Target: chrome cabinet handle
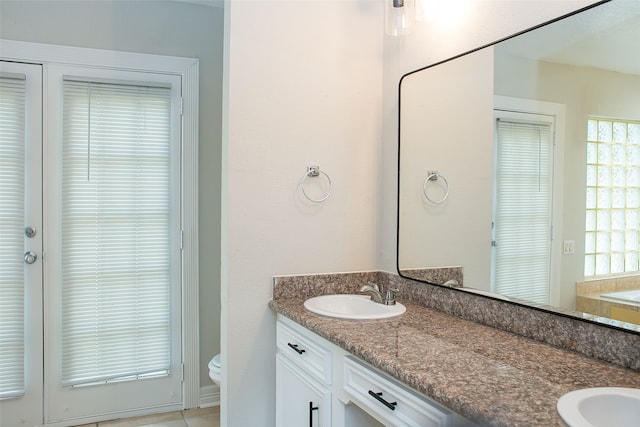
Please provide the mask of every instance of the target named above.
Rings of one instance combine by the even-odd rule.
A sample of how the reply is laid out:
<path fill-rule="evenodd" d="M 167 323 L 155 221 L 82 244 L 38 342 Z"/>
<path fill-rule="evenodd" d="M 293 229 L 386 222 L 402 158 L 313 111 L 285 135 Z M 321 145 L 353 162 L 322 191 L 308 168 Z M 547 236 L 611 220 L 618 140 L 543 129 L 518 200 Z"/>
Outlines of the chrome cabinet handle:
<path fill-rule="evenodd" d="M 37 254 L 32 251 L 26 251 L 24 255 L 24 262 L 28 264 L 32 264 L 36 262 L 37 258 Z"/>

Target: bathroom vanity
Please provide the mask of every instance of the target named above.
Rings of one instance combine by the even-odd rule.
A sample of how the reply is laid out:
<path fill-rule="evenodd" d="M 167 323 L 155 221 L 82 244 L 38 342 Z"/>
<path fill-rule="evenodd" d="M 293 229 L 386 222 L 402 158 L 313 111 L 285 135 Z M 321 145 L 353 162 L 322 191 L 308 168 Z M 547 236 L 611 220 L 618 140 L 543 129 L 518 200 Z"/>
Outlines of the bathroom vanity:
<path fill-rule="evenodd" d="M 405 425 L 428 426 L 464 426 L 473 425 L 512 426 L 563 426 L 555 406 L 559 397 L 572 390 L 593 387 L 640 387 L 640 372 L 595 359 L 478 323 L 452 316 L 421 303 L 419 291 L 429 285 L 401 280 L 393 283 L 400 288 L 398 299 L 408 308 L 403 315 L 385 320 L 365 321 L 343 320 L 313 314 L 304 308 L 304 301 L 311 296 L 336 293 L 352 293 L 361 283 L 350 284 L 336 274 L 332 282 L 342 284 L 324 287 L 307 276 L 290 285 L 288 291 L 275 290 L 270 306 L 278 315 L 277 344 L 277 425 L 347 426 Z M 640 340 L 631 342 L 632 357 L 639 358 Z M 477 296 L 489 304 L 500 303 Z"/>
<path fill-rule="evenodd" d="M 380 371 L 327 340 L 312 332 L 279 313 L 277 324 L 276 379 L 276 425 L 281 426 L 366 427 L 392 425 L 427 427 L 472 426 L 474 424 Z"/>

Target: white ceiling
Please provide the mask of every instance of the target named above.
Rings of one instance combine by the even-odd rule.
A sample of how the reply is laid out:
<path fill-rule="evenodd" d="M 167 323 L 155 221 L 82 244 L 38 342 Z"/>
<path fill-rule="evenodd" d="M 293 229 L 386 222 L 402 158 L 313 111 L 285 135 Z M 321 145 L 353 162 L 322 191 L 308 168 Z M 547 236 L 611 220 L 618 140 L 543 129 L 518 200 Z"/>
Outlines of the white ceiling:
<path fill-rule="evenodd" d="M 614 0 L 605 4 L 498 44 L 495 50 L 509 54 L 534 59 L 560 63 L 598 68 L 632 74 L 640 74 L 640 0 Z"/>

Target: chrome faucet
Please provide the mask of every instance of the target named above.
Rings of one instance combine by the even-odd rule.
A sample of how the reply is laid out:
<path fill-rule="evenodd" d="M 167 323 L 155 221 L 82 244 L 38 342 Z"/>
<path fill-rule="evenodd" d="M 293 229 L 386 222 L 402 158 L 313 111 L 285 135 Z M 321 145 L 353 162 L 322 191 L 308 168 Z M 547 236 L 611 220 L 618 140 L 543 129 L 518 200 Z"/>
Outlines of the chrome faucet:
<path fill-rule="evenodd" d="M 382 299 L 382 295 L 379 288 L 377 284 L 372 284 L 368 285 L 365 285 L 360 288 L 359 292 L 369 294 L 371 298 L 374 302 L 380 303 L 382 304 L 383 303 Z"/>
<path fill-rule="evenodd" d="M 399 289 L 393 289 L 389 288 L 386 292 L 384 299 L 381 292 L 377 284 L 368 284 L 370 285 L 365 285 L 360 288 L 359 292 L 369 294 L 372 301 L 382 304 L 387 305 L 396 305 L 395 297 L 393 292 L 397 292 Z"/>

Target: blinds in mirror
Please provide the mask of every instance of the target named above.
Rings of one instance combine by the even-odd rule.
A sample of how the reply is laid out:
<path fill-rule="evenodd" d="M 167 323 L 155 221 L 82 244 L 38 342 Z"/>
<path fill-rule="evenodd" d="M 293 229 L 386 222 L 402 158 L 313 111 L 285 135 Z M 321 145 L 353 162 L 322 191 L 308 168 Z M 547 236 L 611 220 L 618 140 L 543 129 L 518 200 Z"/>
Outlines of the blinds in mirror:
<path fill-rule="evenodd" d="M 496 120 L 496 167 L 493 230 L 493 260 L 492 267 L 493 291 L 503 295 L 522 299 L 539 304 L 549 304 L 550 267 L 551 259 L 550 251 L 552 230 L 552 191 L 553 187 L 552 126 L 548 123 L 532 123 L 511 118 Z"/>

